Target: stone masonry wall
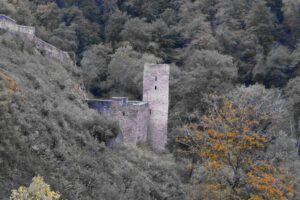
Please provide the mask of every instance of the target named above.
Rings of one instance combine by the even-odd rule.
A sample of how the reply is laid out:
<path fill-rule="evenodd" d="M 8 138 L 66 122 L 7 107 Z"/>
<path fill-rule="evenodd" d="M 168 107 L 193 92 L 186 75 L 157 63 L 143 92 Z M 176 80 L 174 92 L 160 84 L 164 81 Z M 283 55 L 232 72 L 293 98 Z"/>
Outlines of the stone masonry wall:
<path fill-rule="evenodd" d="M 149 112 L 148 103 L 142 102 L 129 102 L 129 108 L 132 110 L 136 110 L 137 112 L 136 119 L 135 119 L 137 122 L 137 127 L 136 125 L 135 130 L 137 141 L 137 143 L 146 143 L 147 141 L 148 128 L 149 116 Z"/>
<path fill-rule="evenodd" d="M 167 142 L 168 115 L 169 103 L 169 79 L 170 69 L 169 65 L 163 64 L 150 64 L 146 63 L 144 67 L 143 93 L 143 101 L 148 102 L 149 106 L 149 113 L 150 115 L 149 120 L 148 135 L 148 139 L 152 147 L 157 150 L 164 150 Z"/>
<path fill-rule="evenodd" d="M 146 143 L 147 141 L 148 126 L 149 118 L 149 113 L 148 104 L 144 102 L 131 101 L 127 101 L 127 98 L 121 97 L 115 98 L 111 100 L 87 100 L 90 108 L 97 110 L 100 114 L 104 115 L 108 115 L 117 120 L 119 123 L 121 130 L 121 134 L 114 140 L 109 143 L 114 144 L 121 142 L 127 145 L 131 146 L 135 146 L 139 143 Z"/>
<path fill-rule="evenodd" d="M 35 36 L 35 28 L 30 26 L 27 26 L 17 25 L 15 20 L 12 19 L 4 15 L 0 15 L 0 28 L 8 31 L 12 33 L 16 33 L 23 34 L 26 38 L 30 40 L 35 44 L 36 48 L 42 51 L 44 55 L 50 58 L 60 61 L 60 62 L 69 64 L 73 65 L 74 63 L 67 52 L 65 52 L 46 42 Z"/>
<path fill-rule="evenodd" d="M 144 113 L 147 113 L 147 106 L 144 105 L 136 106 L 131 105 L 119 108 L 116 108 L 116 107 L 112 109 L 113 114 L 111 115 L 119 122 L 121 129 L 122 133 L 123 143 L 130 146 L 135 146 L 139 142 L 146 142 L 147 134 L 147 130 L 148 120 L 147 116 L 144 115 Z"/>
<path fill-rule="evenodd" d="M 58 60 L 63 63 L 65 63 L 73 65 L 74 63 L 67 52 L 65 52 L 50 44 L 44 41 L 39 38 L 34 36 L 33 40 L 36 46 L 36 48 L 42 50 L 44 54 L 48 57 Z"/>
<path fill-rule="evenodd" d="M 0 15 L 0 28 L 7 30 L 11 32 L 13 32 L 27 34 L 33 37 L 35 33 L 35 28 L 30 26 L 27 26 L 17 25 L 15 20 L 12 19 L 6 16 L 2 15 Z"/>

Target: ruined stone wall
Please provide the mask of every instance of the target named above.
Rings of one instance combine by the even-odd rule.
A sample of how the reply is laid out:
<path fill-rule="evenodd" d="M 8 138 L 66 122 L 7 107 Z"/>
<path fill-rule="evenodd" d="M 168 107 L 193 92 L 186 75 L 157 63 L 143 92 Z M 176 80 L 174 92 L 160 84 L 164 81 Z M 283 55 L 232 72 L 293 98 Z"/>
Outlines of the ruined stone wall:
<path fill-rule="evenodd" d="M 35 36 L 35 28 L 30 26 L 27 26 L 17 25 L 15 20 L 12 19 L 4 15 L 0 15 L 0 28 L 8 31 L 14 33 L 19 33 L 24 35 L 28 39 L 32 41 L 35 45 L 37 49 L 41 50 L 44 55 L 48 57 L 59 61 L 67 64 L 74 65 L 74 63 L 67 52 L 63 51 L 48 43 Z"/>
<path fill-rule="evenodd" d="M 35 28 L 30 26 L 27 26 L 17 25 L 15 20 L 12 19 L 6 16 L 2 15 L 0 15 L 0 28 L 4 29 L 11 32 L 27 34 L 30 38 L 30 36 L 33 37 L 35 33 Z"/>
<path fill-rule="evenodd" d="M 74 64 L 70 57 L 68 53 L 63 51 L 52 45 L 44 41 L 39 38 L 34 36 L 33 38 L 33 42 L 35 43 L 37 49 L 42 50 L 45 56 L 61 61 L 63 63 Z"/>
<path fill-rule="evenodd" d="M 136 146 L 138 142 L 139 143 L 146 143 L 147 139 L 148 125 L 149 118 L 148 113 L 148 106 L 146 103 L 142 103 L 139 105 L 129 105 L 122 107 L 113 107 L 112 110 L 112 116 L 119 122 L 122 134 L 123 142 L 124 144 L 132 146 Z"/>
<path fill-rule="evenodd" d="M 128 107 L 114 107 L 112 110 L 112 115 L 119 123 L 121 129 L 123 141 L 124 144 L 131 146 L 135 146 L 137 143 L 136 127 L 138 126 L 137 115 L 138 115 L 138 111 L 133 109 L 131 109 Z"/>
<path fill-rule="evenodd" d="M 135 146 L 139 143 L 146 143 L 147 141 L 148 126 L 149 118 L 149 113 L 148 104 L 144 102 L 137 102 L 127 101 L 127 98 L 121 97 L 116 97 L 111 100 L 87 100 L 90 108 L 97 110 L 100 114 L 104 115 L 108 115 L 117 120 L 119 123 L 121 130 L 120 135 L 113 141 L 110 143 L 115 144 L 121 142 L 127 145 L 131 146 Z"/>
<path fill-rule="evenodd" d="M 142 102 L 129 102 L 129 106 L 130 110 L 136 110 L 137 112 L 136 118 L 137 124 L 137 125 L 135 128 L 137 143 L 146 143 L 147 141 L 148 128 L 149 116 L 149 110 L 148 103 Z"/>
<path fill-rule="evenodd" d="M 168 115 L 169 103 L 169 79 L 170 69 L 169 65 L 163 64 L 150 64 L 146 63 L 144 67 L 143 93 L 143 101 L 148 102 L 149 106 L 150 118 L 149 116 L 148 138 L 149 142 L 155 150 L 164 150 L 167 142 Z"/>

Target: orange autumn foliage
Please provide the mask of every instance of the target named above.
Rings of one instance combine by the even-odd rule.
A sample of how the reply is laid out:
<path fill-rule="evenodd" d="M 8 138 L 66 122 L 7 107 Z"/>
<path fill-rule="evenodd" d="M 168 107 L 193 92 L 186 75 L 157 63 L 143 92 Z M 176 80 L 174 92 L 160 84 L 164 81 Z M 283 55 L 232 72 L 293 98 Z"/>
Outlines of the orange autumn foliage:
<path fill-rule="evenodd" d="M 258 115 L 251 106 L 247 107 L 239 107 L 235 105 L 230 101 L 226 101 L 223 106 L 212 111 L 210 115 L 198 118 L 199 123 L 194 123 L 186 127 L 189 131 L 189 136 L 178 138 L 177 142 L 181 143 L 188 147 L 188 153 L 197 157 L 200 165 L 205 167 L 205 176 L 201 175 L 202 179 L 196 182 L 201 189 L 200 192 L 204 193 L 206 192 L 210 199 L 219 199 L 222 193 L 222 199 L 247 199 L 251 200 L 270 199 L 275 199 L 282 200 L 291 198 L 294 193 L 293 184 L 288 180 L 293 180 L 285 174 L 284 170 L 280 170 L 263 159 L 263 155 L 269 140 L 268 136 L 260 127 L 263 122 L 268 120 L 269 115 L 265 113 Z M 200 198 L 206 199 L 205 195 Z"/>
<path fill-rule="evenodd" d="M 284 170 L 280 169 L 277 168 L 265 162 L 262 162 L 257 165 L 253 166 L 251 171 L 250 171 L 246 174 L 249 184 L 253 186 L 254 188 L 262 193 L 264 197 L 271 200 L 282 199 L 288 199 L 293 196 L 294 190 L 293 186 L 288 181 L 292 178 L 285 175 L 285 174 Z"/>
<path fill-rule="evenodd" d="M 16 92 L 20 91 L 19 87 L 14 79 L 10 76 L 6 74 L 1 70 L 0 71 L 0 79 L 4 80 L 5 82 L 6 80 L 7 88 L 9 93 Z"/>

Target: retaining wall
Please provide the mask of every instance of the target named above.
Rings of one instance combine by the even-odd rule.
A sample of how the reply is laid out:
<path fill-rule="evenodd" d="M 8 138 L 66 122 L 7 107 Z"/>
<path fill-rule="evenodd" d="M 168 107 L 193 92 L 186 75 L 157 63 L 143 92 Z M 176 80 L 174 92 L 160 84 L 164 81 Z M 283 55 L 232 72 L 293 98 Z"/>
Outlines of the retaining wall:
<path fill-rule="evenodd" d="M 12 19 L 4 15 L 0 15 L 0 28 L 4 29 L 11 32 L 19 33 L 28 34 L 28 35 L 33 37 L 35 33 L 35 27 L 29 26 L 27 26 L 17 25 L 15 20 Z"/>
<path fill-rule="evenodd" d="M 8 31 L 12 33 L 16 33 L 23 34 L 28 39 L 32 41 L 35 45 L 37 49 L 41 50 L 44 55 L 50 58 L 60 61 L 60 62 L 69 64 L 74 65 L 74 63 L 67 52 L 63 51 L 52 45 L 46 42 L 35 36 L 35 28 L 30 26 L 24 26 L 16 24 L 16 21 L 7 16 L 3 15 L 0 15 L 0 28 Z"/>
<path fill-rule="evenodd" d="M 34 43 L 35 44 L 37 49 L 42 50 L 43 54 L 48 57 L 58 60 L 63 63 L 74 64 L 74 63 L 71 59 L 68 53 L 63 51 L 52 45 L 46 42 L 35 36 L 32 38 Z"/>

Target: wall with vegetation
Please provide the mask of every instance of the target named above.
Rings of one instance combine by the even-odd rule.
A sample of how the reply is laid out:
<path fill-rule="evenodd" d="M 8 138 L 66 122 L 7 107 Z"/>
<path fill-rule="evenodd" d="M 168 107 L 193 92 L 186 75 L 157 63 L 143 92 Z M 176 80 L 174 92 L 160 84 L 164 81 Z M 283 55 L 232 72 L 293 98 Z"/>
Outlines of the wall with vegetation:
<path fill-rule="evenodd" d="M 110 100 L 87 100 L 90 108 L 97 110 L 101 114 L 110 116 L 118 122 L 120 126 L 121 132 L 118 138 L 110 142 L 110 144 L 116 144 L 120 142 L 126 145 L 135 146 L 139 143 L 146 143 L 147 139 L 148 128 L 149 116 L 149 110 L 147 102 L 132 101 L 128 101 L 126 97 L 115 97 Z"/>
<path fill-rule="evenodd" d="M 0 28 L 8 31 L 14 33 L 18 33 L 22 34 L 27 37 L 25 38 L 31 40 L 35 45 L 37 49 L 41 50 L 42 54 L 50 58 L 55 59 L 63 63 L 69 64 L 73 64 L 73 62 L 70 57 L 68 53 L 63 51 L 52 45 L 35 36 L 35 28 L 30 26 L 24 26 L 16 24 L 16 22 L 12 19 L 4 15 L 0 15 Z"/>

